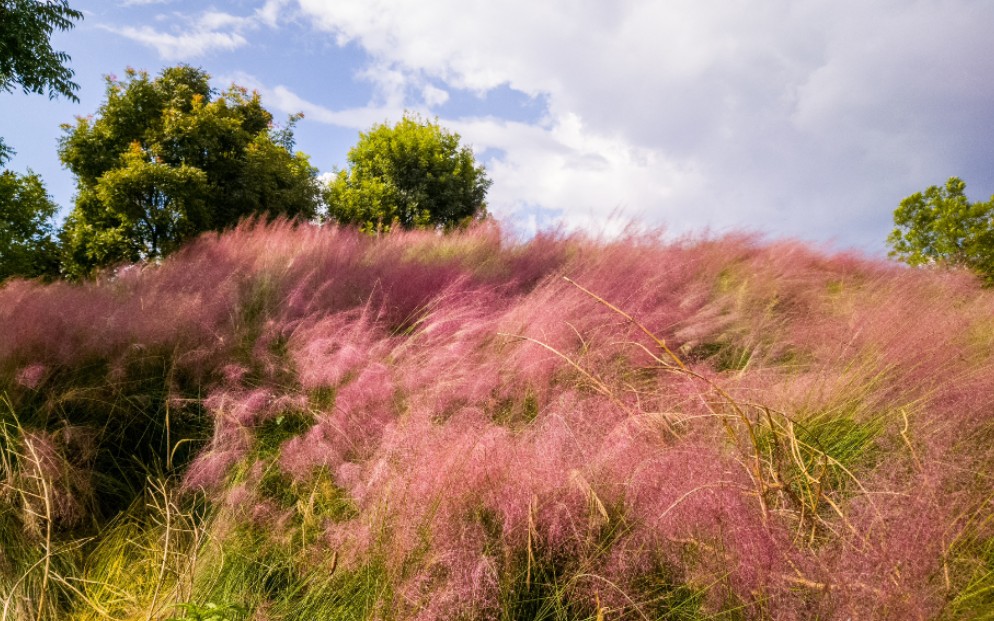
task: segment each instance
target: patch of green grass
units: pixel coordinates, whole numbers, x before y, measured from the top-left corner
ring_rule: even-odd
[[[488,410],[489,416],[495,424],[513,429],[519,429],[529,426],[539,415],[539,403],[534,391],[528,390],[512,396],[495,399]]]
[[[260,604],[274,598],[297,582],[297,560],[294,551],[273,541],[263,532],[250,524],[238,524],[220,541],[214,542],[201,552],[204,562],[197,570],[192,595],[188,601],[194,603],[220,602],[245,606],[253,609]]]
[[[288,348],[288,337],[281,332],[271,332],[276,329],[271,320],[278,312],[282,293],[279,274],[264,272],[246,280],[240,284],[240,300],[233,313],[231,330],[234,336],[234,346],[232,354],[235,360],[244,365],[248,372],[242,380],[244,384],[251,386],[266,385],[297,386],[297,379]],[[266,348],[258,349],[259,339],[265,339]]]
[[[17,410],[18,418],[26,429],[72,438],[63,448],[68,461],[92,474],[89,484],[93,491],[91,530],[127,508],[141,494],[150,470],[160,470],[180,475],[211,433],[212,420],[201,404],[199,379],[177,371],[175,352],[135,345],[114,362],[98,361],[71,368],[53,368],[34,391],[13,385],[7,393],[10,407]]]
[[[264,610],[267,619],[274,621],[311,621],[317,619],[333,621],[366,621],[389,602],[392,592],[387,574],[382,564],[371,558],[369,564],[347,569],[337,567],[337,554],[330,552],[321,556],[322,561],[313,555],[306,555],[296,546],[281,545],[260,528],[240,523],[220,541],[200,552],[208,557],[198,570],[193,591],[188,603],[202,607],[214,602],[239,607],[250,612]]]
[[[271,606],[271,618],[283,621],[309,621],[313,620],[342,621],[365,621],[374,617],[380,609],[387,609],[393,595],[388,575],[380,562],[372,562],[356,569],[331,571],[326,567],[317,568],[305,576],[290,590],[282,594]]]
[[[991,510],[994,496],[988,495],[966,519],[961,535],[952,542],[947,552],[943,578],[951,589],[947,607],[939,618],[943,621],[994,621],[994,536],[991,531],[994,526],[994,514]],[[989,489],[989,482],[982,479],[985,489]]]
[[[310,390],[308,398],[310,408],[315,411],[324,412],[330,411],[334,407],[336,398],[337,391],[335,387],[329,386],[323,386]]]
[[[858,421],[850,417],[825,414],[808,418],[794,426],[798,452],[801,458],[799,462],[795,460],[794,464],[810,475],[815,475],[825,489],[840,491],[853,481],[848,473],[875,463],[879,455],[874,441],[883,429],[880,420]]]
[[[174,607],[180,611],[179,616],[173,616],[165,621],[240,621],[247,616],[247,610],[242,606],[232,604],[222,605],[211,602],[201,605],[187,603],[175,604]]]
[[[690,350],[687,358],[701,360],[707,360],[717,372],[732,371],[740,371],[747,368],[753,356],[754,350],[729,340],[717,340],[699,344]]]
[[[966,351],[966,354],[974,364],[982,364],[990,359],[994,350],[994,318],[985,315],[975,319],[961,337],[962,345]]]
[[[57,621],[66,617],[73,594],[66,581],[78,575],[81,562],[80,546],[74,542],[59,540],[47,541],[44,537],[32,536],[18,511],[4,500],[0,500],[0,578],[0,619]]]
[[[499,595],[499,618],[503,621],[516,621],[522,619],[538,621],[561,621],[577,619],[594,619],[596,614],[589,602],[579,601],[571,595],[570,579],[575,574],[575,565],[565,558],[558,558],[540,552],[532,556],[530,561],[526,551],[520,551],[510,559],[501,581]]]
[[[962,585],[952,598],[943,619],[961,621],[994,621],[994,537],[983,539],[968,539],[954,546],[954,562],[964,577]]]
[[[818,540],[816,534],[823,531],[824,520],[831,520],[838,516],[840,501],[859,484],[858,476],[876,465],[884,456],[877,441],[884,428],[884,417],[856,418],[861,406],[856,402],[789,420],[782,420],[769,416],[757,430],[756,447],[768,473],[769,493],[773,493],[795,512],[801,522],[809,525],[811,544]]]
[[[294,481],[281,470],[277,464],[272,463],[267,466],[257,488],[262,496],[276,502],[283,508],[295,508],[301,517],[316,520],[328,519],[336,522],[345,521],[357,516],[358,510],[345,491],[334,483],[332,475],[325,468],[317,468],[307,481]]]
[[[308,412],[289,410],[259,424],[255,429],[255,447],[258,454],[265,457],[271,456],[277,453],[284,442],[305,432],[312,427],[315,421],[313,415]]]
[[[650,619],[661,621],[703,621],[708,618],[703,609],[707,593],[707,589],[696,589],[687,584],[674,581],[666,576],[666,572],[656,572],[641,579],[640,590],[641,596],[636,603],[637,607]]]

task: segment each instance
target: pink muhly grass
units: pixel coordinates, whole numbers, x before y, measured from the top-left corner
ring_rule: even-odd
[[[183,475],[183,487],[188,490],[202,490],[214,493],[219,491],[230,474],[233,467],[247,455],[252,443],[252,437],[249,429],[241,425],[231,423],[231,419],[220,418],[215,421],[213,436],[205,448],[201,450]]]
[[[186,489],[199,489],[262,529],[292,531],[294,508],[279,506],[259,490],[265,475],[285,475],[296,490],[323,468],[356,511],[322,521],[320,545],[335,552],[343,572],[378,558],[391,581],[399,618],[494,617],[512,579],[543,563],[562,572],[577,602],[622,608],[652,596],[646,584],[665,579],[704,593],[705,613],[735,604],[755,618],[933,618],[956,589],[943,564],[954,539],[973,535],[970,519],[987,503],[994,450],[976,441],[990,433],[994,378],[994,298],[964,275],[904,268],[848,254],[832,254],[792,242],[764,243],[744,235],[665,242],[649,234],[605,242],[553,233],[518,244],[490,226],[448,236],[419,231],[374,238],[345,229],[276,222],[203,237],[157,267],[127,270],[84,285],[12,283],[0,290],[0,376],[14,398],[38,410],[36,387],[71,381],[74,365],[100,364],[101,381],[126,385],[140,361],[164,359],[170,403],[197,402],[214,429],[182,476]],[[260,453],[260,434],[291,412],[308,421],[302,428]],[[841,448],[810,430],[826,420],[842,429]],[[50,430],[31,436],[38,446],[59,447]]]
[[[340,314],[327,317],[308,325],[297,326],[291,337],[291,349],[300,382],[307,391],[325,387],[337,387],[347,376],[356,372],[369,361],[377,340],[380,336],[365,322],[351,315]]]
[[[22,386],[31,389],[38,389],[48,371],[47,365],[39,364],[33,364],[23,368],[17,373],[15,381]]]

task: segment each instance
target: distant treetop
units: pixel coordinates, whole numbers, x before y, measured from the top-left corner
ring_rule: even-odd
[[[486,216],[485,195],[492,183],[482,165],[477,164],[470,148],[460,146],[460,136],[416,115],[406,114],[394,127],[383,123],[360,135],[359,141],[348,153],[349,169],[339,170],[324,194],[329,216],[341,223],[355,225],[366,231],[387,231],[395,227],[404,229],[421,228],[449,229]]]
[[[75,124],[67,124],[59,149],[60,159],[77,178],[77,202],[65,225],[63,236],[69,274],[82,276],[94,268],[119,262],[133,262],[165,255],[199,232],[230,228],[243,218],[258,216],[312,219],[320,202],[315,170],[304,153],[291,153],[294,116],[283,129],[274,128],[271,114],[263,108],[259,94],[234,85],[220,94],[210,88],[208,74],[199,68],[182,65],[165,69],[153,80],[146,72],[128,69],[124,80],[107,77],[106,98],[94,117],[78,117]]]
[[[951,177],[943,187],[931,186],[904,199],[894,213],[895,228],[886,240],[892,249],[889,255],[911,265],[938,264],[966,267],[973,270],[990,284],[994,284],[994,195],[989,201],[971,203],[965,195],[966,184],[959,178]]]

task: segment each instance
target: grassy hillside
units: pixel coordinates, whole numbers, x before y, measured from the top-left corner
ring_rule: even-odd
[[[964,274],[912,270],[848,255],[828,255],[794,243],[764,244],[741,237],[666,243],[649,236],[607,243],[554,234],[512,244],[490,227],[450,237],[410,232],[376,239],[344,231],[277,224],[202,239],[158,266],[128,269],[85,286],[8,282],[0,297],[0,619],[254,620],[631,619],[994,619],[994,295]]]

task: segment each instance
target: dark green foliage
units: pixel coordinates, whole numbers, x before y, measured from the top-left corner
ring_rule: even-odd
[[[43,94],[47,90],[50,98],[61,95],[73,101],[79,101],[74,92],[80,87],[72,79],[75,72],[66,66],[70,59],[66,52],[52,50],[50,38],[55,30],[66,31],[74,26],[73,20],[83,19],[83,12],[69,8],[67,0],[0,0],[0,89],[11,92],[17,84],[27,93]]]
[[[7,161],[14,155],[15,151],[7,145],[0,136],[0,165],[2,165]]]
[[[482,165],[477,165],[470,148],[459,146],[459,136],[417,116],[407,115],[393,127],[381,123],[360,136],[359,143],[348,152],[349,169],[338,172],[325,193],[329,216],[342,223],[355,225],[365,231],[386,231],[396,228],[410,229],[415,228],[449,229],[486,216],[484,197],[491,184]]]
[[[154,80],[146,73],[129,69],[124,81],[108,77],[106,98],[95,117],[79,117],[74,125],[67,125],[58,151],[62,162],[77,176],[78,192],[75,208],[68,218],[63,231],[67,270],[71,276],[84,276],[97,267],[156,258],[169,253],[200,232],[228,229],[244,218],[256,216],[310,219],[316,215],[318,200],[315,170],[303,153],[292,154],[292,126],[298,117],[292,117],[287,127],[271,131],[272,115],[262,107],[259,95],[234,86],[219,94],[210,89],[206,72],[186,65],[164,69]]]
[[[19,175],[11,171],[0,172],[0,281],[16,276],[27,278],[54,276],[59,272],[59,251],[55,236],[55,226],[53,218],[58,209],[47,193],[39,177],[32,173]]]
[[[994,196],[989,201],[971,203],[964,194],[966,183],[952,176],[943,187],[934,186],[905,198],[894,212],[895,228],[887,240],[892,249],[889,255],[912,265],[942,264],[966,267],[974,271],[990,284],[994,283]]]
[[[49,99],[61,95],[77,103],[75,92],[80,86],[72,80],[74,71],[66,66],[71,58],[65,52],[52,50],[50,38],[55,30],[66,31],[74,26],[73,20],[83,19],[82,12],[69,8],[67,0],[0,0],[0,90],[12,92],[17,84],[26,93],[49,94]],[[0,139],[0,165],[7,161],[15,152]]]

